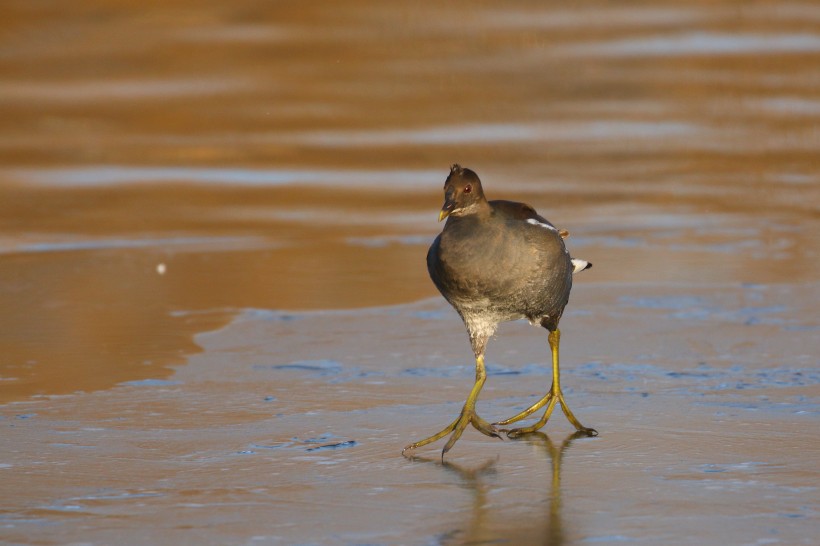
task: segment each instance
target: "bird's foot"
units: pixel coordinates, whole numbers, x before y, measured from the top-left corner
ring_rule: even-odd
[[[501,432],[505,432],[509,438],[515,438],[527,434],[533,433],[545,426],[555,407],[559,402],[563,412],[572,425],[576,428],[578,432],[590,436],[597,436],[598,432],[595,429],[583,426],[570,410],[564,399],[563,393],[559,390],[551,389],[549,393],[535,404],[529,408],[514,416],[496,424],[503,425],[517,421],[531,414],[545,405],[548,406],[542,417],[537,422],[530,426],[517,428],[508,430],[502,429]]]
[[[550,402],[553,396],[553,392],[551,391],[530,407],[511,417],[498,422],[493,423],[493,425],[501,426],[505,426],[521,420],[527,417],[538,410],[542,407]]]
[[[472,426],[482,433],[488,436],[502,439],[502,437],[497,429],[479,416],[474,409],[465,407],[459,417],[446,427],[437,433],[429,437],[409,445],[402,450],[403,455],[410,451],[436,441],[450,434],[448,441],[442,451],[442,459],[447,452],[452,448],[461,436],[468,425],[472,424]]]

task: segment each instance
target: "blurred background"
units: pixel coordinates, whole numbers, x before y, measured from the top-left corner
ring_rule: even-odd
[[[570,252],[596,264],[583,283],[737,284],[817,281],[820,121],[820,7],[811,2],[591,2],[570,6],[564,2],[201,2],[115,3],[85,0],[74,3],[7,1],[0,10],[0,403],[45,394],[104,389],[125,381],[164,377],[198,348],[192,336],[224,325],[241,309],[344,309],[401,304],[437,296],[423,265],[427,247],[441,226],[436,223],[443,181],[454,161],[478,171],[489,198],[523,199],[570,234]]]

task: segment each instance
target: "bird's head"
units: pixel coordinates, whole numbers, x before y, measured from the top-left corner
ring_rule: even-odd
[[[486,203],[480,180],[475,172],[467,168],[463,168],[457,164],[453,164],[445,183],[444,188],[445,200],[439,215],[439,222],[451,215],[458,216],[474,212]]]

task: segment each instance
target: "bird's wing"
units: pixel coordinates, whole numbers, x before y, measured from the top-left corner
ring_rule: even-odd
[[[498,200],[489,202],[496,213],[508,218],[523,221],[529,224],[540,227],[558,234],[562,239],[566,239],[569,235],[568,230],[559,229],[546,219],[538,214],[534,208],[524,203],[501,200]],[[577,259],[572,259],[573,274],[583,271],[592,267],[591,263],[585,260]]]
[[[564,230],[559,230],[550,222],[542,216],[537,213],[533,207],[524,203],[501,200],[490,201],[491,206],[496,213],[508,219],[517,220],[533,225],[541,227],[559,234],[563,239],[569,234]]]
[[[489,201],[492,209],[497,213],[509,218],[525,221],[531,219],[535,219],[552,227],[552,224],[538,214],[533,207],[524,203],[502,200]]]

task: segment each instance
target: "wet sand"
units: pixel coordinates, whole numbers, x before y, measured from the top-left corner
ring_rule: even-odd
[[[819,533],[820,322],[817,315],[819,230],[820,10],[809,3],[594,4],[585,9],[536,4],[412,3],[381,6],[352,2],[266,7],[244,2],[120,8],[82,1],[70,12],[22,3],[5,8],[0,41],[0,478],[0,542],[11,544],[814,544]],[[437,444],[404,458],[401,447],[438,430],[457,414],[473,380],[471,353],[463,326],[428,280],[423,257],[436,232],[441,185],[452,161],[478,170],[489,197],[525,200],[570,234],[569,250],[596,265],[577,279],[562,325],[563,386],[575,414],[601,435],[576,439],[562,415],[555,415],[540,436],[499,442],[468,430],[442,465]],[[546,335],[524,323],[505,324],[487,348],[489,375],[478,409],[489,421],[507,417],[541,397],[550,384]]]

